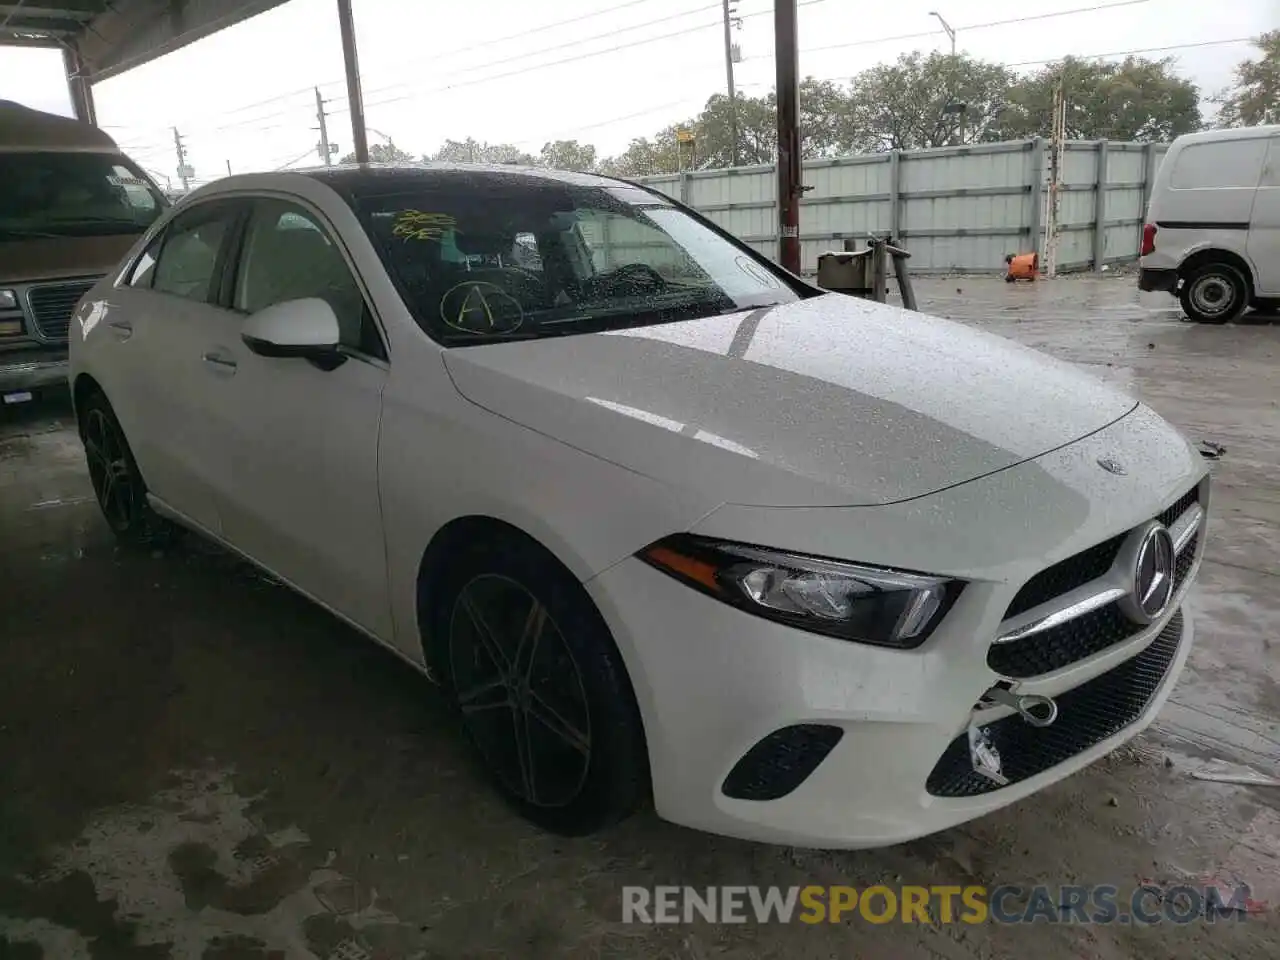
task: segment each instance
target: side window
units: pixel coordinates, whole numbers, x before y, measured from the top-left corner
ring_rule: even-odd
[[[211,210],[198,207],[178,216],[169,227],[155,267],[151,285],[153,289],[199,302],[212,302],[211,290],[219,252],[227,234],[234,215],[230,209]]]
[[[341,345],[372,356],[385,357],[385,352],[359,287],[339,249],[313,216],[301,208],[283,201],[261,200],[255,202],[246,233],[237,279],[234,304],[238,310],[251,313],[285,301],[307,298],[320,298],[329,303],[338,318]]]
[[[163,233],[153,239],[135,263],[128,279],[128,285],[141,288],[152,288],[158,255],[163,239]]]

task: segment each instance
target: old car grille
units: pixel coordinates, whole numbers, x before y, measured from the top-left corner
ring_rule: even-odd
[[[28,303],[35,328],[40,337],[47,340],[59,340],[67,338],[70,320],[78,302],[93,285],[94,281],[76,281],[72,282],[44,284],[30,287],[27,293]]]
[[[1126,616],[1118,602],[1111,602],[1062,623],[1007,642],[994,643],[989,649],[987,660],[989,666],[1003,676],[1013,679],[1024,679],[1049,673],[1100,653],[1137,635],[1147,628]],[[1048,568],[1028,581],[1011,603],[1006,614],[1007,620],[1098,579],[1107,573],[1119,552],[1127,532],[1077,554]],[[1190,538],[1176,558],[1174,576],[1175,590],[1181,587],[1194,567],[1199,541],[1198,533]],[[1170,527],[1199,500],[1199,488],[1193,488],[1155,518]]]
[[[1141,717],[1162,685],[1177,654],[1183,628],[1183,616],[1179,610],[1144,651],[1103,674],[1055,698],[1058,706],[1057,720],[1049,727],[1034,727],[1015,714],[987,724],[984,729],[1001,757],[1003,775],[1013,784],[1027,779],[1066,761],[1125,729]],[[967,731],[951,742],[929,776],[926,784],[929,794],[941,797],[971,797],[1001,789],[1001,785],[975,771],[969,756]]]

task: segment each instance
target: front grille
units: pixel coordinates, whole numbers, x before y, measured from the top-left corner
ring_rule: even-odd
[[[1057,721],[1047,728],[1032,727],[1015,714],[989,724],[984,728],[1001,756],[1003,774],[1011,784],[1021,782],[1066,761],[1126,728],[1142,715],[1161,686],[1178,651],[1184,620],[1179,610],[1152,643],[1139,654],[1111,670],[1055,698],[1059,709]],[[950,743],[927,780],[927,792],[936,797],[972,797],[1000,790],[1001,785],[974,771],[970,760],[967,731]]]
[[[1032,577],[1018,592],[1005,614],[1006,619],[1022,613],[1104,575],[1110,568],[1126,535],[1121,534],[1051,566]]]
[[[1055,627],[1008,643],[994,644],[989,648],[987,662],[994,671],[1006,677],[1016,679],[1032,677],[1048,673],[1099,653],[1134,636],[1144,628],[1124,615],[1115,602]]]
[[[70,321],[75,308],[80,299],[93,285],[93,281],[77,281],[71,282],[33,286],[28,291],[28,301],[35,327],[40,336],[47,340],[59,340],[67,338]]]
[[[1171,527],[1182,514],[1199,500],[1199,488],[1195,486],[1156,518],[1166,527]]]
[[[1179,588],[1186,579],[1194,564],[1198,548],[1199,533],[1192,537],[1183,550],[1177,557],[1175,561],[1175,571],[1174,575],[1175,589]]]
[[[823,724],[799,724],[779,729],[761,739],[740,758],[724,781],[722,792],[731,798],[762,801],[775,800],[792,792],[813,772],[842,738],[843,732],[841,728]]]
[[[1016,616],[1102,576],[1108,571],[1128,533],[1126,532],[1072,556],[1049,567],[1032,577],[1016,594],[1005,614],[1005,619]],[[1171,527],[1178,517],[1199,500],[1199,488],[1195,486],[1155,518],[1167,527]]]

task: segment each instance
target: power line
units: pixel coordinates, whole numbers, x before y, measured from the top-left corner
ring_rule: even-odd
[[[305,151],[286,163],[280,166],[275,168],[275,172],[282,171],[294,165],[314,152],[316,147],[310,146]]]
[[[958,26],[954,28],[958,33],[1060,17],[1069,16],[1137,5],[1149,2],[1151,0],[1121,0],[1121,2],[1102,4],[1049,13],[1028,15],[981,23]],[[800,53],[812,53],[905,40],[937,37],[938,30],[931,30],[891,36],[863,39],[809,48],[802,48]],[[746,60],[758,60],[773,59],[773,53],[742,58]]]
[[[1127,56],[1150,53],[1155,53],[1202,47],[1240,43],[1252,43],[1255,38],[1251,37],[1235,38],[1192,42],[1158,47],[1134,49],[1091,54],[1069,54],[1065,56],[1080,60],[1118,56]],[[1002,64],[1007,67],[1032,66],[1059,62],[1066,57],[1056,57],[1042,60],[1022,61]]]

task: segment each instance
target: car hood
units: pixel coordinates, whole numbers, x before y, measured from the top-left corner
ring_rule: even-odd
[[[103,275],[109,271],[121,260],[142,233],[80,237],[38,238],[8,241],[0,241],[0,284]]]
[[[485,409],[577,448],[661,481],[714,492],[718,501],[757,505],[872,505],[905,500],[983,476],[1046,453],[1109,425],[1136,407],[1135,401],[1067,365],[1009,341],[948,321],[836,293],[784,305],[710,318],[601,333],[473,346],[445,351],[446,366],[462,396]]]

